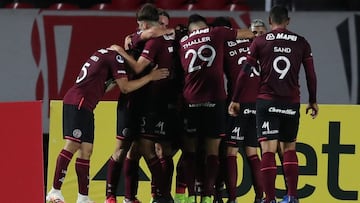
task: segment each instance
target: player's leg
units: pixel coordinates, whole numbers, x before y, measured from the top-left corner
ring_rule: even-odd
[[[64,198],[61,192],[61,188],[65,178],[67,172],[68,166],[72,158],[74,153],[80,148],[80,143],[70,140],[66,140],[66,143],[64,147],[60,152],[57,158],[56,162],[56,166],[54,175],[52,188],[48,193],[46,197],[46,201],[53,202],[65,202]]]
[[[237,180],[238,176],[237,167],[237,155],[239,148],[236,146],[229,146],[227,147],[226,166],[227,170],[226,171],[226,179],[225,184],[226,182],[226,188],[228,192],[228,203],[232,203],[236,202],[237,192]]]
[[[261,146],[262,153],[261,166],[261,174],[263,182],[264,191],[266,195],[265,199],[265,203],[269,203],[275,200],[275,182],[277,171],[275,156],[277,150],[279,130],[279,119],[274,115],[268,113],[267,109],[272,105],[271,101],[262,100],[258,100],[256,106],[256,114],[257,136],[260,142]]]
[[[83,142],[81,144],[75,164],[76,173],[78,178],[78,190],[79,190],[78,194],[77,203],[92,203],[94,202],[90,200],[88,196],[89,188],[89,182],[90,158],[92,154],[93,147],[93,143]]]
[[[221,140],[225,135],[225,117],[226,113],[225,101],[221,102],[218,102],[213,105],[209,106],[208,105],[204,106],[203,113],[203,119],[201,127],[201,132],[203,132],[205,137],[205,143],[206,154],[205,163],[206,163],[204,172],[205,176],[204,181],[204,190],[202,196],[202,202],[207,203],[212,202],[211,197],[214,193],[215,182],[218,175],[219,165],[219,148]]]
[[[226,171],[219,172],[225,174],[225,179],[226,189],[228,193],[228,202],[235,202],[237,195],[237,179],[238,175],[237,166],[237,156],[239,148],[242,144],[244,139],[244,134],[242,131],[241,122],[241,117],[239,116],[237,117],[227,116],[226,129],[226,137],[224,138],[224,142],[226,146],[225,162],[226,166]]]
[[[82,121],[86,122],[92,113],[84,110],[83,109],[79,110],[77,106],[65,104],[63,106],[63,137],[65,140],[65,144],[63,148],[60,152],[57,158],[52,188],[48,193],[45,200],[52,202],[64,202],[64,198],[61,192],[61,187],[65,179],[69,164],[72,158],[74,153],[80,149],[81,137],[84,131]]]
[[[124,167],[125,185],[125,197],[124,202],[130,202],[137,203],[140,201],[136,198],[138,186],[139,170],[139,161],[141,157],[140,153],[138,149],[138,141],[136,140],[134,141],[133,141],[130,148],[127,153],[124,163]]]
[[[84,110],[84,115],[77,119],[81,120],[82,127],[80,128],[82,132],[80,136],[81,140],[81,144],[75,164],[76,173],[78,178],[78,194],[77,203],[94,203],[88,196],[90,179],[89,181],[90,174],[89,176],[90,166],[90,159],[93,151],[94,133],[94,113]]]
[[[262,181],[260,167],[261,169],[261,162],[259,156],[257,152],[258,151],[258,147],[246,146],[245,149],[246,154],[248,163],[250,167],[253,185],[254,190],[255,194],[255,198],[254,203],[260,203],[263,197],[263,185]]]
[[[254,203],[260,203],[263,197],[263,190],[264,192],[263,186],[260,169],[261,167],[261,163],[258,152],[259,146],[259,144],[257,140],[256,129],[256,114],[252,114],[245,117],[245,121],[243,122],[244,136],[245,151],[246,155],[251,171],[252,180],[253,186],[255,192],[255,196]],[[252,109],[253,109],[255,113],[255,107],[254,105]]]
[[[182,162],[184,165],[183,172],[185,183],[187,187],[188,191],[188,196],[187,203],[195,203],[196,198],[195,184],[196,176],[196,172],[198,167],[197,163],[200,163],[197,160],[198,155],[197,151],[198,145],[197,146],[198,140],[198,135],[199,121],[201,120],[199,116],[199,107],[190,107],[190,105],[187,105],[184,110],[184,130],[185,130],[183,138],[182,153]]]
[[[216,181],[215,186],[213,203],[223,203],[222,194],[225,187],[226,178],[227,164],[227,151],[226,153],[227,148],[224,140],[221,140],[220,146],[219,149],[219,172]]]
[[[108,161],[107,169],[106,184],[106,199],[105,203],[116,203],[116,194],[118,183],[120,178],[127,152],[129,150],[133,137],[132,133],[132,129],[130,128],[128,123],[130,122],[129,113],[128,109],[125,107],[120,105],[120,102],[118,102],[117,109],[117,133],[116,138],[115,149],[113,153],[110,157]]]
[[[283,160],[282,164],[286,181],[287,187],[287,201],[293,203],[298,202],[298,197],[297,190],[299,169],[298,164],[298,160],[296,152],[296,142],[299,123],[299,104],[294,105],[286,106],[286,109],[291,109],[297,113],[294,115],[290,115],[284,116],[281,127],[280,144],[282,150],[283,148]],[[284,201],[280,202],[284,203]]]

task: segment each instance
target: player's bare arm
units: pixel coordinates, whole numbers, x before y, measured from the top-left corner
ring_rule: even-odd
[[[129,50],[129,46],[132,45],[131,37],[131,33],[129,36],[128,34],[125,38],[124,43],[124,48],[125,50]]]
[[[232,101],[229,105],[228,107],[228,111],[229,115],[233,116],[234,117],[238,116],[239,115],[240,107],[240,103]]]
[[[128,54],[126,52],[121,46],[117,45],[113,45],[108,49],[111,49],[117,51],[127,62],[132,69],[137,73],[138,73],[142,72],[145,68],[146,66],[150,64],[150,61],[147,59],[141,56],[139,58],[137,61],[131,56]]]
[[[158,80],[163,79],[169,76],[169,72],[168,69],[164,68],[159,69],[155,68],[150,72],[150,73],[146,75],[139,79],[135,80],[128,80],[127,77],[120,78],[116,80],[116,82],[122,93],[126,94],[134,91],[142,87],[151,81],[155,81]]]
[[[114,79],[110,79],[106,81],[105,86],[105,92],[108,92],[112,90],[116,85],[116,83]]]
[[[237,29],[237,37],[235,38],[240,39],[250,39],[255,37],[254,33],[249,29],[245,28],[241,29]]]
[[[160,26],[154,26],[150,28],[146,30],[145,30],[140,34],[140,38],[143,40],[147,40],[151,38],[155,38],[160,36],[168,34],[175,33],[175,30],[172,28],[164,28]]]

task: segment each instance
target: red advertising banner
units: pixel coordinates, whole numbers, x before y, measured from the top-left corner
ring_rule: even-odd
[[[0,162],[2,166],[0,170],[0,175],[1,181],[0,185],[1,189],[1,202],[11,202],[16,203],[25,201],[31,203],[35,203],[44,202],[44,177],[43,154],[42,125],[42,115],[41,111],[42,107],[42,102],[38,101],[32,102],[24,102],[0,103],[0,127],[1,145]]]

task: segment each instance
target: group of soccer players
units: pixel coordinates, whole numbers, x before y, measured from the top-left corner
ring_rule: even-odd
[[[77,203],[92,203],[88,196],[90,156],[92,152],[94,136],[94,119],[93,110],[105,92],[117,85],[121,91],[117,108],[117,126],[116,147],[108,162],[105,203],[116,203],[116,191],[119,178],[123,168],[125,179],[125,203],[136,203],[139,161],[140,157],[144,158],[152,176],[152,202],[167,203],[195,203],[196,183],[201,183],[201,203],[222,202],[222,198],[218,190],[224,182],[226,186],[229,203],[236,202],[237,163],[236,158],[239,147],[244,146],[251,169],[255,196],[254,202],[274,203],[276,169],[275,154],[278,150],[281,155],[288,193],[282,202],[298,202],[297,189],[298,166],[295,148],[295,144],[299,122],[300,95],[298,77],[300,66],[304,65],[310,98],[307,110],[311,110],[311,115],[315,118],[318,111],[316,100],[316,79],[310,47],[304,38],[285,29],[289,19],[286,8],[277,5],[271,10],[269,19],[272,30],[266,34],[266,24],[260,20],[253,21],[249,29],[233,29],[228,18],[220,17],[210,23],[202,16],[195,14],[189,17],[187,26],[178,26],[176,30],[166,28],[170,18],[167,13],[151,4],[145,4],[139,10],[136,17],[140,29],[126,38],[124,48],[118,45],[96,51],[83,66],[74,86],[66,94],[63,101],[63,134],[66,144],[58,156],[52,188],[47,195],[46,200],[54,203],[65,202],[61,192],[61,186],[64,180],[69,162],[75,152],[79,152],[75,164],[79,188]],[[171,187],[174,170],[173,155],[180,149],[182,153],[176,168],[176,193],[174,199],[171,194]],[[257,153],[260,140],[262,153],[261,159]],[[228,82],[225,86],[224,74]]]

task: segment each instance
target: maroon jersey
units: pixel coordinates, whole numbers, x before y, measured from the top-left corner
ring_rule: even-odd
[[[124,59],[115,51],[104,49],[100,49],[93,54],[84,64],[76,80],[76,83],[68,90],[63,99],[63,102],[66,104],[78,105],[79,108],[82,107],[92,111],[96,106],[99,101],[105,92],[105,83],[108,79],[112,78],[117,79],[123,77],[127,77],[126,70],[124,64]]]
[[[184,98],[187,103],[198,103],[218,101],[227,99],[224,84],[224,72],[223,68],[224,60],[224,41],[235,40],[237,32],[232,29],[224,27],[216,27],[214,28],[205,28],[193,31],[190,34],[183,37],[180,42],[180,56],[185,75],[184,90]]]
[[[177,85],[180,81],[178,77],[175,74],[176,70],[174,69],[178,66],[173,62],[178,61],[173,57],[176,57],[174,47],[174,37],[169,35],[164,35],[159,37],[150,39],[147,41],[143,50],[141,56],[149,60],[153,64],[157,64],[159,68],[168,68],[170,73],[170,77],[157,81],[153,81],[147,85],[147,95],[146,102],[149,108],[152,109],[159,107],[166,107],[167,109],[168,104],[173,104],[176,100],[178,92],[176,89]]]
[[[277,29],[254,39],[254,40],[250,47],[250,51],[247,60],[251,65],[255,66],[258,60],[260,64],[261,70],[260,76],[261,80],[259,90],[258,98],[263,99],[277,100],[294,103],[300,103],[299,72],[302,63],[304,66],[309,94],[309,102],[316,102],[316,76],[314,68],[311,49],[309,44],[303,37],[296,34],[285,29]]]
[[[237,96],[234,101],[242,103],[252,103],[256,101],[258,91],[259,81],[259,74],[258,69],[253,69],[251,73],[250,78],[244,78],[239,76],[244,64],[252,40],[248,39],[239,39],[235,41],[227,41],[225,44],[225,55],[224,61],[225,63],[224,70],[228,81],[227,82],[228,97],[230,100],[233,96],[233,92],[240,92]],[[246,84],[240,90],[237,84],[237,80],[246,80]]]
[[[136,59],[138,59],[141,54],[142,51],[145,45],[145,43],[146,41],[141,39],[141,35],[142,31],[141,32],[140,30],[135,33],[131,34],[131,43],[127,46],[129,46],[129,50],[131,50],[131,52],[130,54]]]

